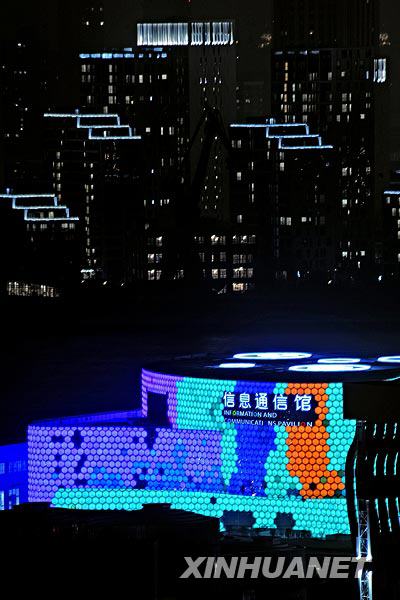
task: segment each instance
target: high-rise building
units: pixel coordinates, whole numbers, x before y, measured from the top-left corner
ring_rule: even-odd
[[[328,143],[333,144],[338,154],[336,181],[337,234],[339,241],[339,255],[336,261],[338,276],[351,280],[374,277],[381,255],[380,224],[383,185],[389,166],[389,140],[390,121],[385,117],[384,108],[388,102],[390,72],[385,49],[378,47],[376,3],[359,1],[318,3],[311,0],[304,2],[293,0],[286,3],[275,2],[275,25],[272,61],[272,114],[280,121],[288,123],[299,122],[308,123],[313,131],[319,131]]]
[[[173,203],[179,176],[180,166],[188,146],[189,133],[188,129],[189,117],[187,64],[182,53],[158,48],[143,49],[139,48],[116,52],[81,54],[81,102],[86,111],[94,111],[107,114],[117,112],[125,122],[134,127],[135,133],[143,138],[141,151],[145,159],[145,166],[141,174],[141,183],[143,191],[142,203],[150,226],[164,226]]]
[[[334,277],[336,242],[335,238],[334,167],[335,154],[331,145],[325,144],[320,135],[311,133],[308,125],[301,123],[280,124],[272,123],[233,124],[230,129],[232,147],[231,200],[232,221],[236,223],[237,228],[250,229],[257,238],[257,246],[254,255],[242,253],[239,261],[244,274],[250,269],[256,283],[270,283],[276,280],[294,281],[300,279],[326,281]]]
[[[191,138],[197,133],[188,162],[189,172],[193,177],[199,157],[204,125],[200,123],[206,105],[219,110],[226,126],[236,118],[236,55],[233,22],[227,22],[139,23],[137,37],[138,46],[125,51],[96,54],[81,54],[82,106],[87,110],[116,111],[142,134],[142,127],[151,148],[150,153],[155,172],[159,176],[160,169],[173,168],[180,164],[188,151]],[[227,191],[228,182],[223,153],[217,141],[213,150],[213,165],[208,169],[202,193],[201,205],[202,213],[208,217],[222,218],[227,205]],[[171,136],[169,146],[161,157],[161,149],[166,146],[166,136]],[[167,181],[167,188],[172,186]]]
[[[0,65],[0,183],[1,187],[17,187],[20,191],[23,185],[27,185],[26,192],[41,188],[42,167],[41,154],[42,149],[40,131],[41,116],[53,99],[53,89],[50,83],[51,64],[43,46],[22,35],[12,42],[3,41],[0,45],[1,58]]]
[[[385,189],[383,195],[383,222],[382,267],[380,277],[385,279],[385,281],[398,281],[400,274],[400,170],[396,169],[392,174],[392,178]]]
[[[136,240],[143,213],[142,197],[139,192],[140,186],[139,177],[143,167],[140,156],[140,136],[135,135],[131,127],[123,123],[118,114],[86,113],[50,113],[45,115],[48,126],[49,163],[54,194],[68,204],[76,215],[81,219],[82,225],[80,266],[83,281],[92,279],[122,286],[131,282],[134,277],[134,257]]]
[[[176,21],[185,22],[210,22],[223,21],[228,17],[235,22],[235,34],[234,38],[237,66],[237,85],[238,117],[243,120],[248,116],[255,117],[270,114],[269,105],[269,44],[265,44],[265,36],[271,36],[270,0],[261,3],[256,0],[250,0],[244,12],[241,0],[228,0],[218,3],[207,0],[171,0],[167,2],[160,0],[144,1],[127,4],[124,0],[104,0],[105,33],[106,47],[130,47],[134,42],[132,35],[132,24],[161,22],[168,23]]]
[[[390,143],[390,158],[392,170],[397,169],[400,161],[400,111],[397,109],[400,104],[400,79],[396,75],[400,69],[400,7],[398,3],[394,3],[390,0],[380,0],[379,5],[379,52],[385,57],[387,57],[388,69],[388,75],[390,79],[390,95],[387,102],[384,107],[383,119],[388,125],[387,130],[387,138]]]
[[[286,0],[282,3],[278,0],[273,0],[274,22],[274,46],[282,48],[287,47],[303,49],[308,48],[338,48],[372,46],[377,40],[377,16],[378,4],[377,0],[325,0],[321,2],[317,0]]]
[[[79,282],[79,218],[53,194],[17,194],[8,190],[6,194],[0,194],[1,255],[7,258],[2,261],[0,293],[12,296],[33,296],[49,298],[55,298],[77,286]]]
[[[148,259],[147,267],[138,268],[137,275],[138,279],[186,278],[185,267],[179,260],[169,275],[163,265],[170,248],[179,245],[178,238],[191,234],[188,223],[183,224],[183,215],[194,196],[202,225],[198,222],[192,233],[197,233],[204,228],[209,231],[208,222],[224,223],[229,218],[228,203],[229,181],[225,147],[217,136],[211,139],[206,132],[209,111],[218,111],[224,128],[234,120],[236,112],[236,56],[232,22],[138,23],[138,45],[121,51],[97,53],[81,53],[81,75],[82,105],[85,111],[95,111],[106,114],[117,112],[142,138],[143,169],[141,173],[142,195],[141,199],[144,215],[141,234],[149,251],[142,251],[142,259]],[[163,238],[163,252],[151,242]],[[192,195],[192,185],[200,189]],[[205,139],[208,147],[204,152]]]

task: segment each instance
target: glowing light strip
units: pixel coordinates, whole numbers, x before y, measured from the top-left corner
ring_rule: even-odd
[[[131,52],[125,52],[123,53],[92,53],[88,54],[84,53],[79,54],[79,59],[112,59],[131,58],[135,58],[135,53]],[[153,55],[148,56],[151,58]]]
[[[58,197],[51,194],[0,194],[0,198],[5,199],[12,199],[11,209],[25,212],[24,213],[24,222],[41,222],[62,221],[66,222],[75,221],[79,221],[79,217],[70,217],[70,210],[68,206],[58,204]],[[30,198],[37,198],[41,199],[46,198],[50,198],[53,200],[53,204],[43,205],[16,205],[17,200],[26,200]],[[34,213],[36,211],[65,211],[66,216],[62,217],[33,217],[29,216],[30,213]]]
[[[103,126],[98,126],[94,128],[93,127],[89,127],[89,139],[91,139],[93,135],[93,129],[102,129],[104,130],[104,134],[106,134],[107,130],[110,129],[116,129],[120,130],[121,136],[124,131],[127,133],[127,137],[132,137],[132,130],[130,126],[113,126],[109,127],[107,125]],[[104,135],[105,138],[108,135]]]
[[[265,128],[268,126],[265,124],[261,124],[257,123],[259,124],[230,124],[230,127],[233,128]]]
[[[279,129],[294,128],[292,127],[299,128],[304,128],[305,132],[305,135],[310,135],[309,130],[309,124],[297,123],[278,124],[274,123],[276,124],[267,124],[267,129],[266,136],[271,138],[270,133],[270,129]],[[280,136],[275,134],[274,137],[284,137],[285,135],[283,132]]]
[[[319,358],[318,363],[323,364],[356,364],[361,362],[361,359],[357,358],[326,358],[324,359],[320,359]]]
[[[395,364],[400,363],[400,355],[398,356],[387,356],[379,357],[377,360],[378,362],[383,363],[388,363]]]
[[[43,211],[57,211],[61,210],[66,212],[68,217],[69,215],[69,209],[67,206],[63,205],[61,206],[44,206],[46,207],[31,206],[24,208],[25,214],[30,213],[28,212]],[[19,210],[21,209],[17,209],[15,210]]]
[[[140,136],[131,136],[133,135],[125,136],[94,136],[89,134],[89,140],[98,140],[102,141],[113,140],[140,140],[143,138]]]
[[[256,366],[255,363],[221,363],[218,367],[218,368],[229,369],[244,369],[253,368]]]
[[[79,221],[79,217],[68,217],[64,218],[60,217],[48,218],[37,218],[27,217],[26,216],[25,221],[32,222],[43,222],[62,221],[66,222],[73,221]]]
[[[321,147],[322,141],[319,135],[292,136],[286,135],[281,136],[277,136],[279,140],[278,147],[280,149],[292,148],[297,146],[286,145],[286,140],[295,139],[302,139],[306,141],[318,139],[318,145],[304,145],[304,148],[315,147]]]
[[[44,206],[38,205],[31,205],[15,206],[13,203],[12,208],[16,210],[55,210],[63,208],[68,208],[65,206],[59,206],[58,204],[50,205],[42,205]]]
[[[371,365],[353,364],[345,364],[341,365],[329,364],[309,364],[305,365],[296,365],[289,367],[289,371],[302,372],[342,372],[361,371],[365,371],[371,369]]]
[[[281,135],[269,135],[267,136],[271,139],[306,139],[317,138],[322,139],[320,138],[322,137],[317,134],[295,134],[297,135],[289,134],[283,134]]]
[[[120,116],[117,114],[103,114],[99,113],[93,114],[83,114],[79,113],[75,114],[59,113],[45,113],[44,116],[54,118],[77,118],[77,123],[76,125],[78,129],[88,129],[88,140],[139,140],[143,137],[132,135],[132,128],[128,125],[121,125],[120,120]],[[120,136],[112,135],[114,136],[99,136],[93,135],[92,130],[95,129],[128,129],[128,135]],[[82,124],[82,119],[116,119],[116,124],[112,125],[95,125],[90,123],[86,124]]]
[[[72,113],[44,113],[43,117],[44,116],[46,118],[77,118],[79,115]]]
[[[137,23],[137,42],[138,46],[185,46],[189,45],[189,23]]]
[[[0,194],[0,198],[22,199],[31,198],[54,198],[54,194]]]
[[[137,23],[137,46],[177,46],[230,45],[234,44],[233,21],[216,21],[214,22],[194,22],[190,23],[186,22],[142,23]]]
[[[280,148],[284,151],[291,150],[314,150],[329,149],[333,149],[333,145],[319,145],[317,146],[293,146],[285,147],[287,146]]]
[[[93,119],[102,118],[106,119],[113,118],[120,119],[120,116],[117,114],[112,114],[106,113],[108,114],[98,113],[93,114],[73,113],[44,113],[44,118],[73,118],[80,119],[89,118]]]
[[[108,114],[110,113],[105,114],[101,113],[89,114],[79,113],[77,116],[82,119],[83,118],[115,118],[120,119],[120,116],[117,114]]]
[[[268,127],[272,128],[276,128],[297,127],[304,127],[307,129],[309,129],[309,125],[305,123],[268,123]]]
[[[78,128],[87,129],[110,129],[131,128],[127,125],[119,125],[121,124],[111,125],[106,124],[102,125],[84,124],[80,124],[79,123]]]
[[[245,353],[235,354],[233,358],[237,359],[262,360],[288,360],[305,359],[313,357],[311,353],[297,352],[256,352],[254,353]]]

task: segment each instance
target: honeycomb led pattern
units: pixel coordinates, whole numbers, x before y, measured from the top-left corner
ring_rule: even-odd
[[[392,375],[394,367],[384,367],[375,359],[362,359],[371,369],[361,372],[330,372],[330,366],[343,367],[343,357],[322,364],[317,362],[327,358],[313,355],[288,364],[287,359],[276,365],[258,363],[256,368],[242,369],[228,357],[200,361],[188,368],[181,362],[142,370],[142,411],[48,421],[31,425],[28,431],[29,477],[29,501],[34,502],[51,502],[53,506],[73,509],[138,510],[148,503],[171,503],[172,507],[221,518],[225,511],[253,512],[256,527],[274,528],[281,514],[293,517],[295,529],[308,530],[316,537],[349,532],[345,491],[345,463],[349,447],[354,437],[356,422],[343,419],[343,381],[351,379],[381,379]],[[227,398],[265,399],[269,402],[312,398],[302,415],[313,416],[292,422],[293,412],[271,420],[250,421],[240,418],[230,419],[226,417]],[[289,369],[297,364],[327,366],[327,372],[294,372]],[[226,370],[217,368],[225,362],[231,365]],[[314,383],[320,376],[325,381]],[[303,383],[296,381],[301,376]]]

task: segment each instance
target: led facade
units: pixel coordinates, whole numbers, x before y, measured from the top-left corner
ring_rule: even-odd
[[[139,411],[69,418],[32,424],[28,432],[29,482],[29,502],[50,502],[56,507],[98,510],[140,510],[144,504],[170,503],[173,507],[223,519],[225,511],[252,512],[256,527],[274,528],[283,514],[294,520],[294,530],[309,530],[316,538],[337,533],[349,533],[349,526],[345,484],[345,463],[356,429],[356,421],[343,418],[344,381],[383,380],[393,376],[397,366],[384,365],[376,359],[361,359],[363,365],[343,362],[347,357],[329,357],[304,353],[247,353],[276,357],[253,363],[229,357],[176,362],[143,369],[141,407]],[[369,368],[361,372],[344,370],[361,366]],[[318,372],[304,368],[318,365]],[[303,368],[302,372],[292,371],[295,366]],[[288,360],[288,354],[300,357]],[[242,369],[243,364],[248,364],[252,368]]]
[[[191,510],[206,515],[222,517],[225,510],[252,511],[258,527],[273,527],[279,513],[289,513],[294,517],[296,529],[308,529],[316,536],[348,531],[347,513],[345,496],[344,465],[349,446],[354,436],[355,422],[342,420],[343,387],[341,383],[296,384],[216,379],[170,375],[144,370],[142,376],[143,419],[151,416],[151,404],[166,401],[167,424],[159,428],[145,420],[134,425],[126,425],[126,415],[114,415],[115,422],[93,423],[73,419],[32,425],[29,429],[29,501],[50,501],[55,506],[90,509],[140,509],[144,503],[171,502],[174,508]],[[314,403],[314,423],[307,425],[234,423],[224,418],[224,399],[230,394],[252,398],[266,393],[271,397],[312,396]]]

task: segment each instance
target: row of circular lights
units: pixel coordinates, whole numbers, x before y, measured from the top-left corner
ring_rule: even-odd
[[[344,372],[365,371],[371,369],[371,365],[361,364],[361,359],[357,358],[333,357],[320,359],[315,364],[303,364],[290,366],[288,370],[298,372]],[[235,354],[233,358],[239,360],[254,361],[293,360],[309,359],[313,354],[301,352],[256,352],[254,353],[245,353]],[[256,362],[240,362],[236,363],[228,362],[219,364],[219,368],[230,369],[242,369],[255,368]],[[400,364],[400,356],[384,356],[378,358],[376,362],[388,364]]]

